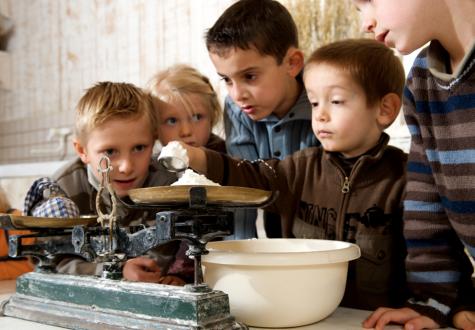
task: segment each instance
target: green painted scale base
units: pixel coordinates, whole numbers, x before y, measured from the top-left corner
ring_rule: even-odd
[[[130,282],[93,277],[57,274],[48,274],[32,272],[18,278],[16,292],[3,306],[3,314],[9,316],[72,329],[236,329],[248,329],[245,325],[239,323],[230,315],[228,296],[223,292],[210,290],[206,285],[179,287],[159,284]]]

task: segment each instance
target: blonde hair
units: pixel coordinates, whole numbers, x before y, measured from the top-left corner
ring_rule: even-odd
[[[165,102],[177,102],[183,105],[183,106],[188,113],[193,114],[194,106],[190,99],[191,94],[198,95],[202,100],[205,107],[209,110],[211,126],[212,128],[220,121],[222,114],[222,110],[215,91],[208,78],[192,67],[184,64],[178,64],[159,72],[147,83],[147,88],[151,95]]]
[[[94,129],[103,124],[111,119],[119,118],[128,119],[138,118],[145,116],[150,124],[150,128],[154,138],[157,138],[158,119],[154,110],[152,97],[142,89],[130,83],[104,82],[100,82],[86,90],[85,94],[80,99],[76,108],[75,134],[77,138],[84,142],[87,140],[87,135]]]

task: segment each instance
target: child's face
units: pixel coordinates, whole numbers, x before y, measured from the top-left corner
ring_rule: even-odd
[[[435,30],[433,15],[429,13],[432,6],[439,6],[431,1],[429,6],[427,0],[353,0],[361,15],[363,27],[364,31],[374,33],[375,39],[385,44],[389,47],[396,48],[401,54],[408,54],[421,47],[434,37],[430,34]]]
[[[381,135],[381,128],[378,122],[378,115],[379,105],[368,107],[366,101],[366,96],[362,88],[352,80],[348,73],[328,64],[312,64],[305,69],[304,81],[308,96],[312,106],[312,127],[313,131],[325,150],[332,152],[339,152],[349,158],[361,155],[376,145]]]
[[[91,165],[96,178],[101,182],[102,176],[97,170],[101,158],[104,154],[110,158],[113,169],[110,173],[110,182],[117,195],[121,197],[126,196],[128,189],[141,188],[148,174],[154,141],[149,122],[147,120],[146,116],[141,116],[143,117],[130,119],[116,118],[110,120],[92,130],[89,134],[86,144],[82,145],[79,141],[75,140],[75,148],[84,163]]]
[[[174,140],[181,141],[187,144],[197,147],[206,145],[209,139],[211,132],[211,123],[210,110],[204,105],[202,100],[199,95],[188,95],[189,100],[193,106],[193,115],[186,109],[183,104],[179,102],[161,103],[159,111],[159,127],[158,134],[160,142],[165,145]]]
[[[288,64],[289,60],[287,55],[281,65],[278,65],[275,58],[271,56],[264,56],[254,49],[245,50],[238,48],[232,48],[223,54],[210,53],[210,57],[218,73],[225,82],[229,94],[236,104],[253,120],[259,120],[269,116],[272,112],[280,118],[286,114],[295,101],[295,95],[292,95],[291,81],[295,81],[295,76],[301,71],[301,65],[297,68]]]

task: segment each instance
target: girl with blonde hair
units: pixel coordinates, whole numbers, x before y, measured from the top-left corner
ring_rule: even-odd
[[[177,140],[197,147],[202,146],[225,153],[225,145],[224,140],[212,133],[212,129],[221,120],[222,110],[217,95],[208,78],[192,67],[184,64],[177,64],[154,75],[148,84],[147,89],[154,98],[159,119],[158,130],[158,138],[161,144],[165,145],[172,141]]]

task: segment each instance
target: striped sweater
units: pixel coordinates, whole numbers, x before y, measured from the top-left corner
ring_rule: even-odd
[[[430,317],[442,326],[447,325],[453,312],[466,303],[465,308],[473,308],[475,297],[472,290],[471,277],[473,270],[467,253],[475,258],[475,43],[464,59],[460,69],[452,74],[447,73],[449,58],[447,53],[438,42],[433,41],[430,46],[423,50],[416,59],[409,75],[404,95],[404,114],[412,136],[408,167],[407,195],[404,203],[405,213],[405,226],[404,231],[407,242],[408,254],[406,261],[407,277],[413,296],[408,302],[409,306],[422,314]]]

